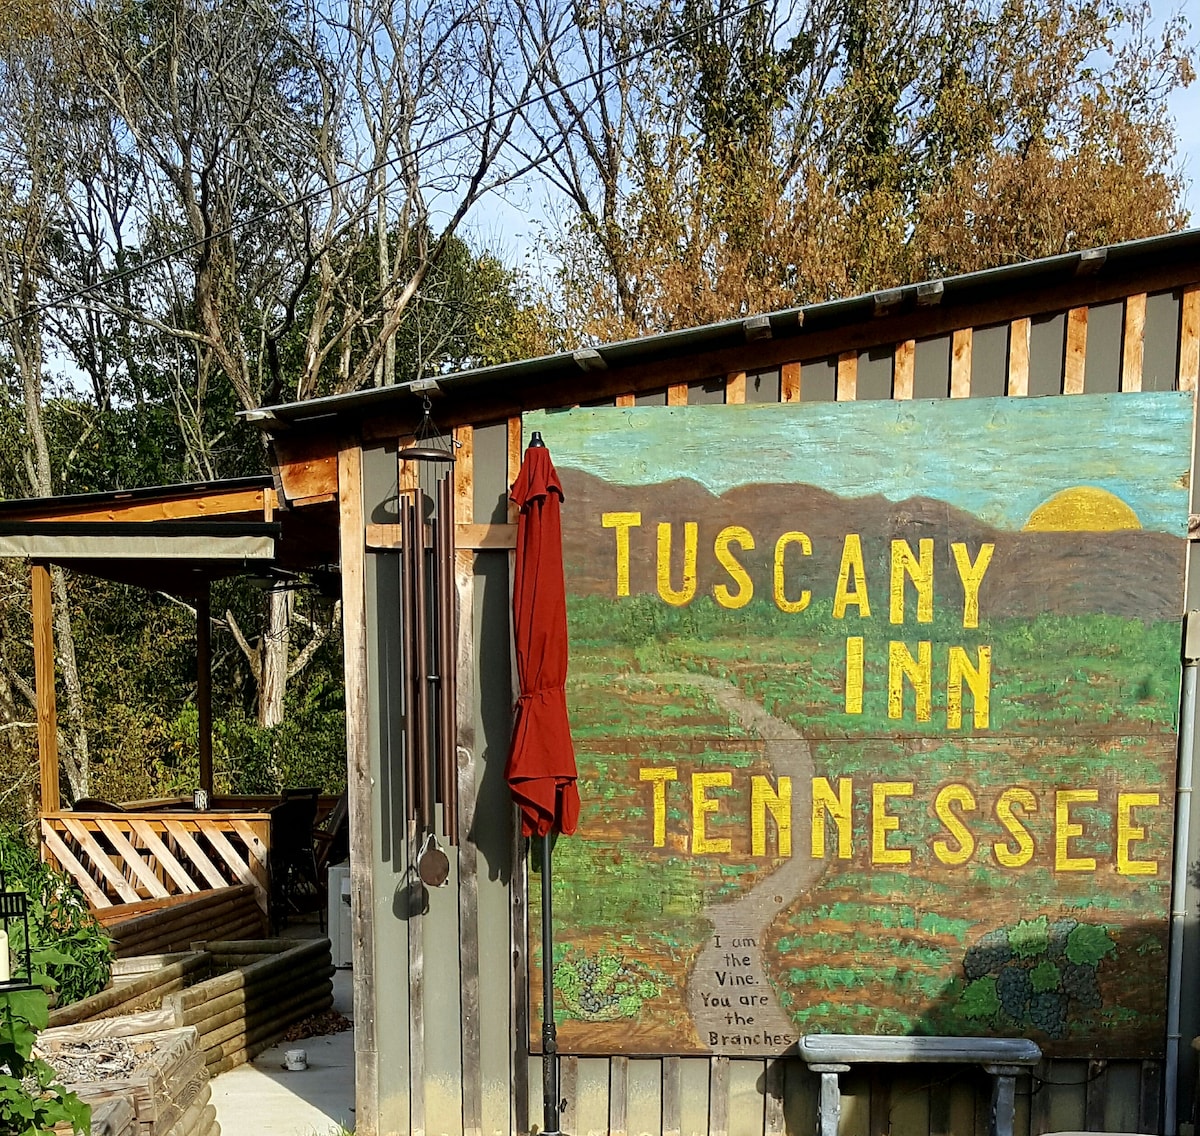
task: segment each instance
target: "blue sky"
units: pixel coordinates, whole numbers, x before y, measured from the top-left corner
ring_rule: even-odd
[[[989,399],[671,407],[595,408],[527,414],[526,430],[541,429],[558,468],[578,468],[616,484],[643,485],[690,477],[718,495],[738,485],[778,483],[810,484],[845,497],[881,494],[894,501],[925,495],[968,511],[999,528],[1021,529],[1034,509],[1062,489],[1083,485],[1105,488],[1135,510],[1144,528],[1185,535],[1189,497],[1181,481],[1190,464],[1192,395],[1177,392],[1036,399]]]

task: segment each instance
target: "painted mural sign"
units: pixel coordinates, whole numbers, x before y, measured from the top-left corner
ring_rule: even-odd
[[[559,1042],[565,1052],[780,1054],[804,1032],[1027,1035],[1056,1055],[1158,1055],[1163,1048],[1182,596],[1193,399],[1173,392],[1070,398],[591,409],[528,416],[546,438],[562,477],[571,659],[568,693],[584,802],[579,835],[557,842],[555,884]]]

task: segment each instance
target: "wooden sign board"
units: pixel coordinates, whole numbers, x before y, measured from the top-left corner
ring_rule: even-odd
[[[1159,1055],[1163,1051],[1183,580],[1192,426],[1192,396],[1173,392],[1066,398],[590,409],[527,416],[527,428],[542,430],[562,478],[571,658],[568,697],[584,802],[579,833],[556,843],[555,960],[560,1048],[575,1053],[781,1055],[805,1032],[1031,1036],[1053,1055]]]

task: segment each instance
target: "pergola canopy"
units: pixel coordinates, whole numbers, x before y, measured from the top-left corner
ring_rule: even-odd
[[[298,511],[279,510],[272,478],[267,476],[140,489],[0,502],[0,556],[28,558],[38,562],[58,564],[105,579],[190,596],[198,595],[214,579],[245,573],[296,572],[337,562],[336,506],[332,502]]]

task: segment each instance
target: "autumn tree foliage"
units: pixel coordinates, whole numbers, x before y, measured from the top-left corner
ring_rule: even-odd
[[[1168,95],[1194,77],[1185,22],[1177,19],[1151,35],[1149,7],[1118,0],[850,0],[775,1],[747,7],[724,0],[614,0],[591,5],[570,32],[547,8],[541,16],[559,50],[543,73],[547,108],[530,115],[533,131],[563,139],[550,173],[573,208],[550,240],[560,261],[557,302],[562,325],[584,340],[607,340],[723,319],[1165,232],[1185,224]],[[552,90],[579,56],[608,65],[617,78],[582,97]],[[663,50],[622,61],[656,38]]]

